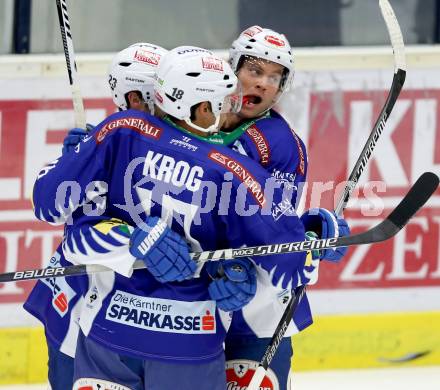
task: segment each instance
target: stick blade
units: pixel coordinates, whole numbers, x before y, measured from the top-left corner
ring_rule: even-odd
[[[379,224],[367,231],[351,236],[342,237],[337,241],[341,244],[337,246],[346,246],[380,242],[387,240],[397,234],[417,212],[429,199],[439,186],[439,180],[438,176],[430,172],[424,172],[419,178],[395,209]]]
[[[424,172],[419,178],[399,204],[391,213],[387,218],[387,219],[400,229],[404,226],[429,199],[437,189],[439,184],[439,177],[435,174],[431,172]]]

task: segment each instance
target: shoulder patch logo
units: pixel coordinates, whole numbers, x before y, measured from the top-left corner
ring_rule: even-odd
[[[228,156],[214,150],[209,153],[208,157],[234,174],[239,180],[245,184],[249,191],[260,206],[264,207],[266,203],[263,190],[259,182],[253,177],[251,173],[246,170],[240,163]]]
[[[260,159],[260,164],[264,166],[268,165],[270,158],[270,150],[268,142],[263,133],[259,130],[257,126],[253,125],[247,129],[246,132],[250,137],[257,149]]]
[[[130,118],[123,118],[117,119],[107,123],[96,133],[95,137],[97,144],[101,143],[110,132],[116,129],[121,128],[128,128],[133,130],[147,137],[153,138],[157,140],[160,138],[162,130],[161,128],[156,127],[148,122],[140,118],[128,117]]]

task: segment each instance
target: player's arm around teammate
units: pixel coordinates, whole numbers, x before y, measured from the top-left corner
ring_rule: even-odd
[[[48,349],[48,379],[52,390],[63,390],[73,387],[73,359],[75,355],[76,343],[79,328],[78,323],[78,318],[83,300],[83,294],[88,290],[88,276],[78,276],[71,278],[53,278],[42,281],[38,281],[24,304],[24,308],[31,314],[41,321],[44,326]],[[107,79],[115,105],[120,111],[131,109],[154,112],[153,96],[153,83],[157,65],[164,54],[166,50],[156,45],[148,43],[136,43],[116,54],[110,65]],[[94,128],[88,125],[88,129],[72,129],[65,138],[63,145],[62,154],[74,153],[77,146]],[[48,266],[52,267],[67,266],[73,264],[65,258],[61,243],[50,260]]]
[[[137,113],[133,111],[122,114],[116,114],[112,116],[99,125],[94,133],[92,138],[84,140],[75,151],[79,160],[82,155],[89,156],[94,155],[96,164],[86,167],[82,170],[78,170],[76,179],[80,187],[79,201],[87,186],[89,179],[98,176],[100,181],[108,184],[107,191],[100,194],[101,198],[105,198],[105,206],[115,214],[115,217],[119,217],[123,220],[122,216],[128,217],[129,220],[130,215],[118,209],[114,206],[116,201],[122,200],[121,187],[117,182],[125,173],[120,172],[118,166],[113,164],[120,164],[123,169],[125,163],[131,161],[131,156],[119,152],[126,150],[136,151],[140,148],[148,147],[148,151],[159,147],[157,143],[158,139],[158,134],[162,133],[162,146],[176,151],[176,147],[169,146],[171,141],[176,138],[167,141],[167,133],[166,126],[162,124],[150,116]],[[91,376],[103,380],[109,380],[131,388],[139,388],[140,379],[132,379],[135,375],[129,367],[129,375],[125,376],[127,372],[127,365],[121,366],[117,364],[119,358],[111,359],[112,354],[107,350],[110,340],[113,347],[112,351],[117,350],[115,343],[125,344],[125,352],[128,345],[132,348],[132,354],[135,354],[134,349],[138,350],[144,346],[150,354],[154,351],[158,353],[158,348],[170,358],[170,354],[188,353],[195,354],[203,348],[214,348],[208,343],[191,343],[191,348],[187,350],[184,346],[177,343],[161,342],[163,333],[153,329],[141,331],[151,333],[149,338],[145,337],[145,332],[141,337],[137,337],[134,333],[137,327],[133,328],[128,325],[134,321],[138,322],[140,317],[133,317],[134,312],[128,316],[126,312],[126,307],[123,311],[115,301],[121,302],[121,293],[116,291],[112,296],[114,300],[107,318],[100,317],[97,324],[105,324],[105,326],[94,326],[81,312],[81,323],[84,331],[88,324],[93,326],[89,329],[95,336],[94,341],[107,339],[107,346],[100,354],[101,348],[96,346],[92,341],[88,342],[80,336],[80,357],[77,359],[79,366],[77,370],[78,386],[87,384],[80,381]],[[155,385],[162,389],[173,388],[171,384],[165,384],[171,381],[175,387],[175,381],[178,380],[180,388],[192,388],[193,383],[186,383],[183,379],[179,382],[179,375],[185,375],[191,378],[197,377],[201,388],[217,388],[222,389],[226,386],[222,380],[224,376],[224,360],[221,360],[219,355],[219,360],[215,359],[217,366],[221,368],[218,372],[218,377],[212,375],[212,371],[206,369],[206,365],[198,364],[195,368],[193,363],[191,366],[180,364],[177,366],[170,364],[165,364],[168,370],[159,370],[157,364],[146,366],[146,362],[142,363],[143,369],[155,374],[157,376],[148,376],[149,380],[157,379],[161,383],[151,384],[151,389]],[[86,295],[85,300],[85,307],[92,312],[98,308],[100,303],[109,303],[105,300],[108,295],[103,294],[102,288],[113,285],[110,279],[104,285],[100,284],[90,286],[89,291]],[[130,291],[134,288],[151,288],[151,286],[162,289],[161,284],[155,283],[150,279],[149,283],[139,281],[126,284],[126,280],[117,276],[114,282],[117,283],[115,287],[121,292],[124,287]],[[211,113],[209,105],[201,105],[201,111],[196,112],[196,125],[209,127],[214,124],[216,116]],[[161,327],[165,327],[169,328],[171,324],[167,322],[171,319],[167,316],[164,317],[164,322],[159,322],[155,315],[148,323],[148,328]],[[123,315],[125,323],[118,325],[113,320],[113,324],[118,331],[115,330],[111,333],[105,331],[111,323],[109,319],[115,317],[119,318]],[[87,364],[87,356],[93,356],[96,364],[97,360],[103,358],[103,365],[99,365],[99,371],[89,372],[96,366]],[[115,332],[117,337],[119,330],[121,333],[123,328],[130,331],[131,337],[119,337],[113,338]],[[61,157],[60,162],[52,170],[68,169],[68,165],[64,164]],[[116,128],[113,126],[117,123],[130,123],[134,125],[135,129],[123,126]],[[78,200],[62,198],[62,200],[68,200],[62,204],[77,204],[83,206]],[[53,215],[57,211],[52,209],[46,210],[40,205],[42,212],[49,216]],[[193,335],[179,335],[178,339],[188,340],[193,339]],[[105,371],[106,363],[116,364],[112,368],[111,372]],[[192,323],[196,330],[200,327],[199,320],[194,319]],[[151,177],[156,177],[156,167],[152,166],[153,171],[149,172]],[[221,322],[217,317],[215,329],[221,329]],[[217,339],[216,333],[208,332],[207,337]],[[168,331],[169,337],[176,338],[178,334]],[[199,151],[206,151],[207,147],[203,147],[203,145],[198,145]],[[98,205],[98,197],[94,196],[92,204]],[[176,317],[176,327],[182,327],[180,320]],[[221,348],[222,340],[218,340],[213,347],[217,345]],[[200,122],[197,120],[200,115],[207,123]],[[165,296],[160,297],[154,296],[155,300],[169,298]],[[148,296],[143,296],[142,303],[151,298]],[[189,291],[200,293],[194,286]],[[196,376],[191,373],[196,369],[200,371]],[[176,137],[179,132],[168,130]],[[231,81],[222,84],[227,84],[234,83],[231,74]],[[208,325],[206,322],[204,331],[208,331]],[[176,306],[175,299],[169,303]],[[209,62],[213,59],[207,56],[206,60]],[[133,145],[129,148],[126,148],[126,143]],[[136,195],[136,191],[132,189],[132,195]],[[145,127],[145,121],[148,121],[149,126]],[[68,176],[73,178],[73,174],[69,172]],[[63,214],[69,218],[68,211]],[[143,150],[141,155],[145,156],[146,152]],[[190,302],[194,302],[194,297],[191,297]],[[212,240],[214,235],[207,236]],[[158,157],[162,158],[163,154],[158,154]],[[69,211],[77,209],[73,207],[68,210]],[[218,379],[218,387],[214,382]],[[223,232],[222,236],[227,237],[227,235]],[[217,105],[212,104],[211,107],[217,107]],[[182,362],[183,359],[175,357]],[[149,135],[144,135],[147,130]],[[58,177],[54,174],[51,178]],[[162,288],[167,288],[164,283]],[[194,361],[194,356],[189,359]],[[168,375],[173,371],[173,376]],[[116,160],[111,159],[115,155]],[[221,171],[221,169],[217,167],[217,171]],[[209,318],[202,317],[207,321]],[[87,385],[97,384],[94,382]],[[209,224],[205,222],[204,227]],[[197,140],[192,141],[197,144]],[[140,154],[135,154],[136,158]],[[116,183],[113,187],[111,183]],[[99,204],[104,206],[104,202]],[[100,207],[95,207],[94,211]],[[191,286],[195,283],[191,281]],[[96,336],[98,332],[100,337]],[[109,170],[110,166],[113,169]],[[79,213],[79,210],[74,211]],[[102,316],[105,313],[101,312]],[[202,335],[197,335],[197,338]],[[120,367],[120,370],[115,367]],[[204,284],[202,279],[202,286]]]

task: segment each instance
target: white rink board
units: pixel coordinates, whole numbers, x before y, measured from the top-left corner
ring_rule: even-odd
[[[440,386],[440,366],[432,367],[402,368],[373,370],[369,369],[359,370],[327,371],[300,373],[293,374],[292,381],[292,390],[368,390],[376,389],[381,390],[413,390],[417,388],[425,390],[438,390]],[[47,390],[47,385],[42,384],[40,385],[26,385],[0,386],[0,390]]]

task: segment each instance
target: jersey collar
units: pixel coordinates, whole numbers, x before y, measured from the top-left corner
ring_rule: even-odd
[[[164,117],[163,120],[175,128],[194,138],[213,144],[226,146],[232,144],[236,140],[250,127],[255,124],[257,120],[270,117],[270,113],[269,111],[258,118],[243,122],[242,124],[232,131],[228,132],[221,131],[215,134],[211,135],[207,137],[203,137],[195,134],[187,130],[173,122],[172,119],[167,116]]]

